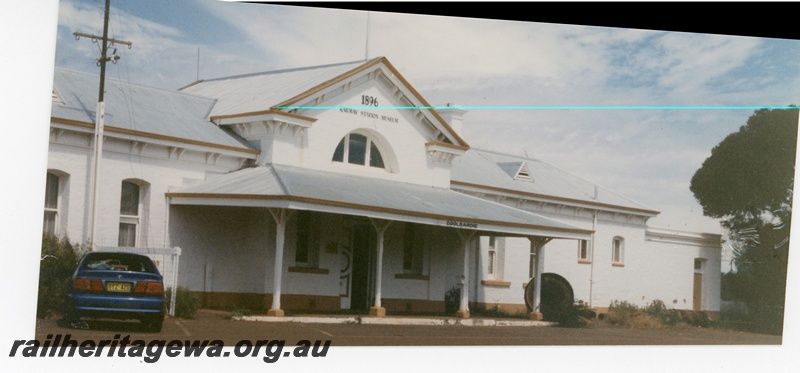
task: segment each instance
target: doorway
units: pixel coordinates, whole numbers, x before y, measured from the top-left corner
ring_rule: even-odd
[[[703,270],[704,260],[697,257],[694,261],[693,291],[693,311],[702,311],[702,296]]]
[[[373,280],[372,278],[374,263],[373,247],[376,240],[376,234],[374,229],[371,225],[363,224],[358,224],[353,227],[351,243],[352,251],[352,278],[350,310],[363,311],[369,310],[372,298]]]

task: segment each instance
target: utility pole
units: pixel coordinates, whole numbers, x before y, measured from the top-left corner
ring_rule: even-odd
[[[77,32],[73,33],[78,41],[82,37],[90,38],[94,44],[99,40],[101,41],[101,56],[96,63],[101,68],[98,101],[96,115],[94,147],[94,156],[92,162],[92,185],[90,217],[90,227],[89,236],[86,243],[91,250],[96,243],[97,230],[96,226],[98,212],[99,190],[100,181],[99,180],[104,134],[104,125],[105,105],[104,101],[105,79],[105,72],[106,62],[110,61],[114,64],[120,58],[116,54],[116,47],[112,57],[108,57],[108,47],[110,41],[112,47],[116,44],[123,44],[131,48],[132,42],[108,38],[108,26],[109,18],[110,0],[105,0],[105,6],[104,17],[103,36],[101,37]]]

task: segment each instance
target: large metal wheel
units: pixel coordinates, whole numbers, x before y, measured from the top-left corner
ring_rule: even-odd
[[[574,302],[574,293],[572,288],[568,281],[563,277],[554,273],[543,273],[541,277],[542,281],[541,298],[541,306],[546,308],[563,307],[571,306]],[[525,288],[524,295],[525,302],[529,312],[533,312],[533,305],[535,278],[529,281]]]

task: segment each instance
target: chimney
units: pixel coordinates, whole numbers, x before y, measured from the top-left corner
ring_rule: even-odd
[[[468,111],[457,108],[457,105],[451,103],[447,103],[445,108],[438,108],[437,111],[438,113],[458,135],[463,137],[462,127],[463,115]]]

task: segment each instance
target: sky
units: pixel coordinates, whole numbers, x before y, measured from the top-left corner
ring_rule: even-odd
[[[649,225],[686,231],[724,233],[717,219],[705,217],[689,188],[691,178],[717,143],[746,123],[753,109],[594,109],[568,109],[572,106],[783,106],[800,103],[800,40],[590,26],[276,5],[187,0],[159,1],[113,1],[110,17],[109,36],[134,43],[130,49],[120,45],[116,54],[122,58],[108,69],[108,77],[173,90],[202,79],[359,60],[384,55],[431,105],[481,106],[465,114],[463,136],[472,147],[506,152],[546,161],[661,212]],[[94,60],[100,56],[99,47],[86,39],[74,40],[73,31],[102,35],[103,0],[62,0],[59,4],[55,66],[98,74]],[[510,106],[559,106],[565,109],[490,109]],[[729,267],[730,248],[726,246],[724,267]]]
[[[474,106],[783,106],[800,102],[800,40],[709,34],[378,12],[370,12],[276,5],[227,3],[209,0],[112,1],[109,36],[133,42],[132,48],[118,46],[119,62],[108,67],[108,77],[173,90],[200,79],[350,61],[385,56],[429,103]],[[647,109],[627,110],[562,108],[558,109],[472,109],[464,116],[464,138],[473,147],[512,153],[546,161],[662,212],[648,225],[683,230],[722,233],[718,221],[705,217],[689,189],[690,179],[717,143],[746,123],[752,109]],[[18,115],[4,122],[2,167],[15,177],[0,184],[7,195],[34,190],[31,198],[40,206],[44,189],[43,172],[29,182],[15,182],[20,162],[6,150],[29,151],[19,139],[29,136],[45,140],[26,154],[25,169],[45,170],[47,129],[23,123],[49,123],[49,104],[28,107],[25,94],[40,96],[52,87],[52,66],[99,74],[95,61],[100,49],[87,39],[75,40],[73,31],[101,35],[103,0],[42,0],[45,6],[17,5],[13,12],[0,12],[0,23],[7,35],[2,40],[3,88],[3,111]],[[30,225],[12,225],[28,216],[24,199],[3,200],[6,227],[34,237],[42,230]],[[21,270],[5,284],[37,280],[26,276],[37,273],[35,262],[29,271]],[[30,211],[32,221],[42,222],[39,207]],[[39,74],[23,76],[28,68]],[[799,278],[790,270],[790,280]]]
[[[173,90],[201,79],[358,60],[384,55],[432,105],[497,106],[781,106],[800,103],[800,43],[796,40],[470,18],[211,1],[142,1],[113,2],[110,17],[110,37],[133,42],[133,48],[118,46],[119,61],[108,68],[109,77]],[[469,110],[464,119],[464,137],[472,147],[508,152],[549,162],[661,212],[649,225],[681,230],[723,233],[717,220],[705,217],[689,189],[690,179],[718,142],[745,123],[753,109],[663,110],[496,109],[482,108]],[[62,0],[59,4],[55,67],[95,73],[99,47],[86,39],[74,40],[73,31],[102,35],[102,0]]]

